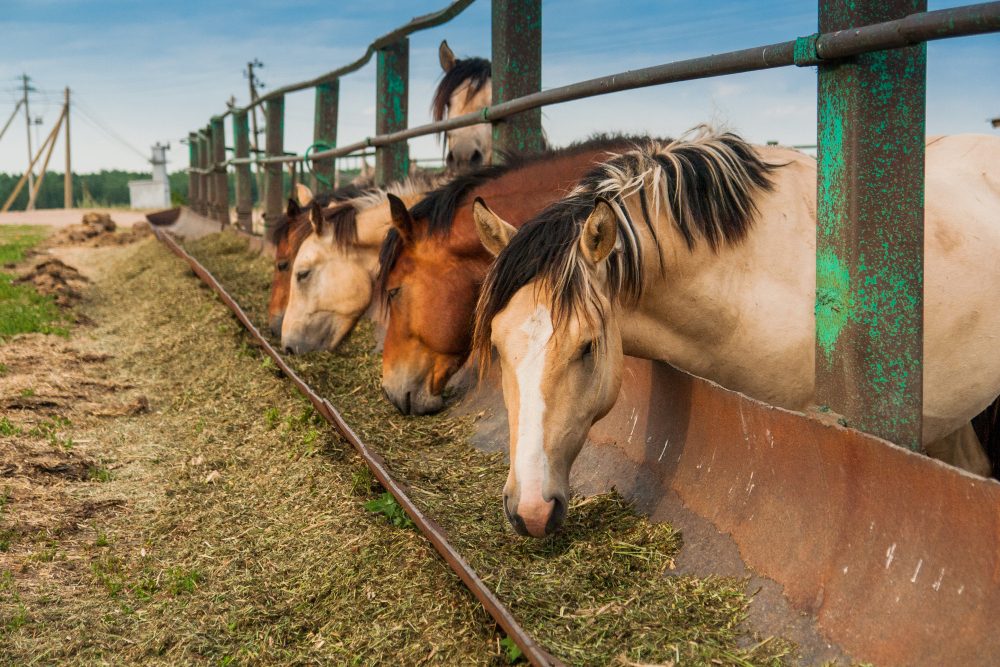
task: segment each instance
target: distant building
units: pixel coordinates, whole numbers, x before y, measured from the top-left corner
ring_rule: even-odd
[[[128,182],[130,197],[130,206],[134,209],[160,209],[169,207],[171,203],[170,196],[170,191],[166,167],[167,162],[165,155],[170,143],[164,146],[158,143],[152,147],[152,180],[136,180]]]

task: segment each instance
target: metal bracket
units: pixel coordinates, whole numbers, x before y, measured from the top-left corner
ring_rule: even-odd
[[[821,64],[822,60],[818,53],[817,44],[821,33],[815,33],[809,36],[796,38],[793,52],[794,64],[799,67],[806,67]]]

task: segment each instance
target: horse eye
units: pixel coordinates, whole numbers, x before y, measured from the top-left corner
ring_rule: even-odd
[[[591,355],[593,351],[593,340],[588,340],[580,346],[578,353],[578,357],[582,359],[587,357]]]
[[[296,277],[299,282],[303,281],[307,279],[311,273],[311,270],[308,269],[297,272]]]
[[[276,266],[277,270],[282,272],[286,271],[290,268],[289,261],[285,260],[285,261],[278,262]]]
[[[401,287],[395,287],[387,291],[387,295],[390,300],[394,300],[398,295],[400,291]]]

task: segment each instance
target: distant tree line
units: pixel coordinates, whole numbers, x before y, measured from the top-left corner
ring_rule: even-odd
[[[128,182],[134,180],[151,179],[151,172],[140,172],[117,170],[103,170],[97,173],[83,174],[73,173],[73,206],[79,208],[126,207],[130,205]],[[46,175],[36,201],[36,209],[63,208],[64,190],[63,173],[50,171]],[[188,204],[188,175],[184,171],[168,174],[172,204],[183,205]],[[0,173],[0,207],[6,200],[23,174]],[[28,199],[28,188],[26,183],[12,205],[11,210],[25,210]],[[235,174],[229,173],[229,202],[235,202]],[[251,183],[254,201],[259,202],[256,178],[252,178]],[[287,172],[284,174],[285,192],[290,192],[291,179]],[[358,174],[356,170],[341,172],[343,178],[348,180]],[[312,177],[307,174],[305,182],[311,185]]]

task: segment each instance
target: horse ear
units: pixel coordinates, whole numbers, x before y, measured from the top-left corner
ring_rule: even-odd
[[[397,229],[405,240],[410,240],[413,236],[413,220],[404,202],[398,197],[388,192],[387,196],[390,204],[390,209],[393,226]]]
[[[317,203],[313,201],[310,211],[310,222],[314,232],[318,236],[322,236],[327,226],[328,226],[323,213],[323,208]]]
[[[510,240],[517,230],[493,212],[485,203],[482,198],[477,197],[473,205],[473,216],[479,237],[484,247],[495,257],[507,246]]]
[[[602,262],[611,254],[617,242],[617,217],[614,210],[609,202],[602,198],[598,198],[595,203],[595,207],[584,224],[580,240],[580,249],[584,256],[595,264]]]
[[[454,54],[448,45],[446,40],[442,40],[439,49],[439,60],[443,71],[446,72],[450,71],[456,64],[456,59]]]
[[[309,206],[312,202],[314,196],[310,188],[301,183],[297,183],[295,187],[295,198],[300,206],[303,207]]]
[[[301,214],[302,210],[295,198],[291,197],[287,200],[286,212],[286,216],[290,219],[296,218]]]

